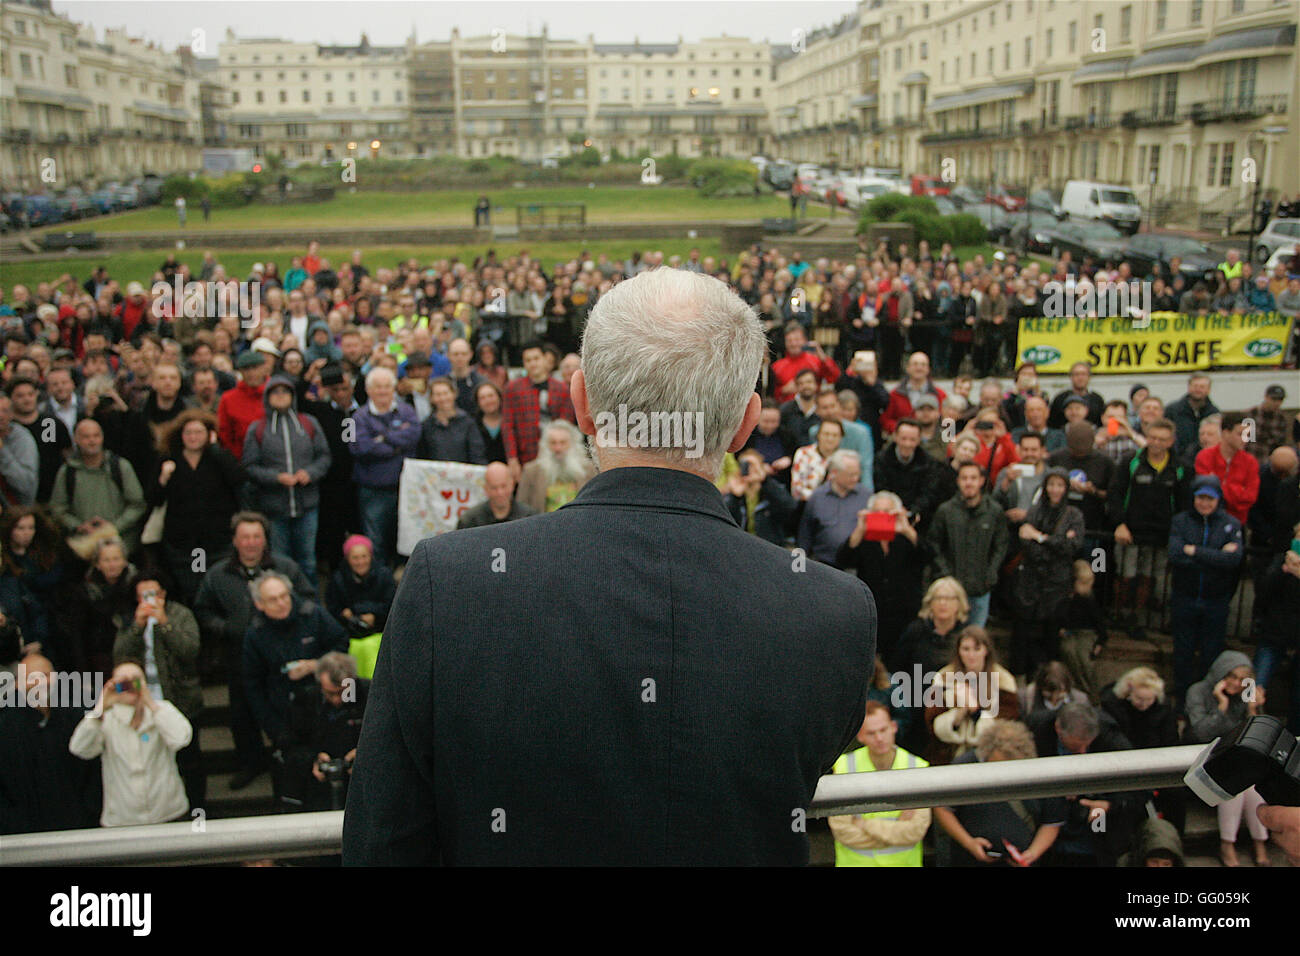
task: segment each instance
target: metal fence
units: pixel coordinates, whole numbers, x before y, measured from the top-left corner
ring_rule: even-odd
[[[1148,790],[1179,785],[1186,771],[1203,747],[1197,745],[1166,748],[920,768],[905,770],[823,776],[808,812],[813,817],[894,809],[971,804],[1095,792]],[[269,858],[317,857],[338,854],[342,848],[342,811],[260,817],[7,836],[0,838],[0,866],[205,865]]]

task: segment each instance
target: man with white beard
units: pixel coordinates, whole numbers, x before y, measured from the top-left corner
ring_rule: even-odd
[[[565,420],[555,419],[544,430],[538,457],[524,467],[519,486],[517,499],[540,513],[552,512],[571,501],[582,487],[595,475],[595,469],[580,439],[581,435],[577,428]]]

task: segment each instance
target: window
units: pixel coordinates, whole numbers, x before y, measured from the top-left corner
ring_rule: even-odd
[[[738,100],[742,98],[741,89],[737,87],[738,88],[733,88],[733,99]]]
[[[277,74],[277,81],[284,81],[286,75],[284,71],[279,71]]]
[[[1227,187],[1232,184],[1232,180],[1234,167],[1234,143],[1229,142],[1222,145],[1222,160],[1220,186]]]
[[[1167,0],[1157,0],[1156,4],[1155,25],[1157,30],[1165,30],[1167,25],[1167,19],[1168,7]]]
[[[926,41],[921,41],[919,48],[919,56],[920,60],[924,61],[928,59],[928,45]]]
[[[1202,22],[1203,10],[1203,0],[1191,0],[1189,11],[1189,22],[1193,25],[1198,25]],[[1212,182],[1206,185],[1212,185]]]
[[[15,20],[14,23],[15,31],[20,35],[27,36],[27,25],[26,21],[20,20]]]
[[[975,52],[970,53],[970,72],[973,78],[977,69],[977,56]]]
[[[32,64],[31,55],[24,53],[19,53],[19,64],[21,75],[25,78],[32,78]]]
[[[1068,51],[1073,54],[1076,51],[1077,41],[1077,21],[1072,21],[1068,26]]]
[[[260,104],[264,102],[264,96],[263,91],[259,90],[255,92],[255,99],[256,103]]]
[[[1244,0],[1232,0],[1231,11],[1234,14],[1238,14],[1244,12],[1245,4]]]
[[[305,82],[308,78],[308,72],[304,70],[300,74],[300,79]]]
[[[1177,103],[1178,81],[1178,74],[1172,73],[1165,76],[1165,87],[1163,109],[1165,117],[1173,117],[1176,112]]]
[[[1127,43],[1131,42],[1132,26],[1132,6],[1123,6],[1120,11],[1120,26],[1121,42]]]
[[[287,103],[287,91],[281,90],[279,93],[279,103]]]
[[[350,104],[356,104],[357,100],[357,94],[355,90],[350,90],[348,95]]]
[[[232,104],[237,106],[240,102],[240,94],[237,90],[232,93]],[[107,125],[107,120],[101,120],[103,125]]]
[[[310,103],[310,91],[304,90],[302,93],[302,103]]]
[[[694,118],[694,132],[704,134],[712,134],[714,131],[714,118],[710,116],[698,116]]]
[[[987,50],[986,57],[986,72],[992,74],[994,69],[994,48],[990,46]]]
[[[1032,60],[1032,37],[1026,37],[1024,47],[1024,67],[1030,67]]]
[[[1252,105],[1255,91],[1257,65],[1258,61],[1254,59],[1240,60],[1240,77],[1238,97],[1238,106],[1245,107]]]
[[[256,82],[261,82],[262,78],[262,75],[260,71],[255,71],[253,75]]]
[[[901,71],[902,67],[902,50],[900,46],[894,50],[894,68],[895,72]]]
[[[334,101],[334,96],[333,91],[327,91],[325,95],[327,104],[332,104]]]
[[[1208,144],[1208,152],[1207,175],[1205,185],[1210,188],[1215,185],[1216,176],[1218,169],[1218,153],[1219,149],[1218,144]]]
[[[1047,29],[1045,32],[1045,45],[1044,54],[1045,58],[1051,58],[1053,54],[1054,38],[1054,29]]]

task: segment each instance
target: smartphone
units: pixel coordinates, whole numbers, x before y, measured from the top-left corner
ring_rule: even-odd
[[[740,461],[739,466],[741,477],[746,477],[749,475],[751,463],[748,459]]]
[[[1300,538],[1292,540],[1290,544],[1290,550],[1296,554],[1300,555]]]
[[[1001,852],[987,849],[984,852],[987,857],[994,859],[1001,859],[1003,855]]]

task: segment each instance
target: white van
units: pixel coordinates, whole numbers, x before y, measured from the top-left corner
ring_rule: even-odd
[[[1135,192],[1128,187],[1088,181],[1068,181],[1065,187],[1060,204],[1063,212],[1072,218],[1102,220],[1129,234],[1137,233],[1143,215],[1143,211]]]

